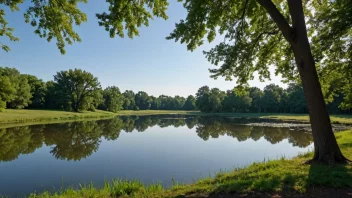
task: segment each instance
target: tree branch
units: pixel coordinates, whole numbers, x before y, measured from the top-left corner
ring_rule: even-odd
[[[293,30],[287,21],[274,4],[271,0],[257,0],[257,1],[260,5],[266,9],[269,14],[280,30],[287,41],[291,44],[293,43],[293,41],[292,34]]]

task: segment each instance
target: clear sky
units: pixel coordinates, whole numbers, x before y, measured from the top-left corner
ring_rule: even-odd
[[[83,69],[92,73],[98,77],[103,87],[115,85],[122,90],[145,91],[149,94],[157,96],[161,94],[186,96],[195,93],[200,86],[207,85],[211,87],[217,87],[223,90],[231,89],[237,84],[233,81],[225,81],[222,77],[215,80],[209,77],[208,68],[214,67],[207,61],[202,52],[209,49],[217,43],[218,38],[211,44],[207,43],[193,52],[187,51],[186,45],[165,39],[174,28],[176,23],[187,15],[181,3],[172,0],[167,13],[170,18],[166,21],[162,19],[155,19],[151,21],[149,27],[141,27],[140,36],[133,39],[116,37],[112,40],[104,29],[98,26],[95,14],[106,10],[107,4],[103,1],[89,1],[89,3],[81,5],[82,10],[87,13],[88,22],[76,28],[82,39],[82,43],[75,43],[71,46],[66,46],[66,55],[61,55],[54,42],[49,43],[33,33],[34,28],[24,22],[23,13],[27,5],[21,5],[19,12],[12,13],[7,10],[6,18],[9,22],[9,26],[15,28],[14,35],[20,38],[20,42],[10,42],[2,41],[10,46],[11,50],[9,53],[0,50],[0,66],[15,67],[22,73],[32,74],[46,81],[53,80],[53,75],[58,71],[76,68]],[[273,83],[283,86],[280,76],[274,76],[272,71],[272,81],[261,82],[257,79],[249,83],[263,89],[265,85]]]

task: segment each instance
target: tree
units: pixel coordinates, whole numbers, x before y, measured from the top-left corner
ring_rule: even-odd
[[[57,84],[56,85],[54,81],[48,81],[45,83],[46,91],[47,89],[45,96],[45,100],[44,98],[45,103],[44,105],[46,109],[60,109],[60,97],[58,93]]]
[[[21,109],[28,106],[31,97],[30,88],[26,77],[20,73],[17,69],[5,67],[5,68],[0,67],[0,98],[2,102],[0,102],[0,108],[5,106],[4,104],[6,103],[6,107],[11,108]]]
[[[182,110],[183,107],[185,103],[186,99],[183,97],[176,95],[173,99],[174,103],[174,107],[171,109],[178,110]]]
[[[281,102],[281,98],[283,91],[283,89],[277,85],[273,84],[269,84],[271,85],[267,85],[264,89],[264,95],[262,99],[263,102],[262,102],[264,109],[265,112],[279,112],[280,102]]]
[[[186,100],[183,107],[184,110],[195,110],[197,109],[196,104],[196,100],[194,96],[193,95],[189,95]]]
[[[209,102],[209,98],[210,90],[208,86],[204,86],[200,88],[199,88],[196,94],[196,105],[199,110],[203,112],[208,112],[210,111],[209,106],[210,108]]]
[[[111,86],[113,87],[107,87],[103,92],[103,97],[104,101],[102,107],[103,110],[107,110],[112,112],[116,112],[122,109],[123,108],[124,98],[122,94],[121,93],[119,88],[115,86]]]
[[[245,89],[237,90],[240,89],[235,87],[233,90],[228,90],[224,99],[222,103],[223,105],[223,110],[229,112],[240,112],[245,113],[243,112],[248,112],[251,106],[252,99],[249,97],[249,93],[248,90]]]
[[[210,91],[208,99],[208,103],[209,107],[208,106],[210,112],[220,112],[222,109],[222,101],[224,100],[226,93],[222,91],[217,88],[212,88]]]
[[[298,73],[303,86],[313,132],[315,150],[313,160],[329,163],[346,161],[339,148],[333,133],[328,112],[324,99],[307,33],[306,18],[309,24],[311,18],[319,18],[318,12],[316,16],[311,10],[331,10],[335,8],[334,13],[337,19],[342,18],[346,12],[350,11],[348,0],[328,1],[305,1],[303,6],[302,0],[291,0],[274,2],[270,0],[259,0],[253,1],[245,0],[237,1],[227,0],[219,1],[185,0],[184,5],[188,12],[187,20],[181,20],[168,38],[186,43],[189,50],[193,50],[198,46],[203,44],[203,39],[206,35],[209,41],[215,40],[216,30],[225,35],[224,41],[205,54],[209,61],[216,65],[221,64],[220,69],[212,69],[213,77],[224,76],[228,79],[237,77],[239,83],[243,84],[253,78],[254,71],[258,71],[261,78],[270,78],[268,65],[273,64],[277,66],[277,71],[289,79],[294,79],[293,73]],[[126,22],[130,35],[137,34],[136,27],[142,25],[129,20],[132,14],[127,11],[136,4],[143,8],[140,13],[132,13],[137,17],[144,17],[146,25],[150,16],[141,5],[135,2],[125,0],[110,7],[108,12],[97,16],[101,20],[100,25],[105,26],[111,35],[116,33],[121,36],[123,22]],[[167,2],[162,0],[159,6],[154,4],[152,14],[166,18],[165,13]],[[352,28],[351,16],[347,15],[345,24],[344,31]],[[335,40],[332,36],[326,39]],[[296,71],[294,71],[294,63],[296,63]],[[337,33],[341,32],[338,28]]]
[[[124,98],[124,102],[123,106],[124,110],[134,110],[136,106],[135,101],[135,93],[131,90],[126,90],[123,94]]]
[[[30,100],[32,100],[31,101],[28,107],[31,108],[43,108],[45,105],[45,96],[47,91],[45,82],[42,81],[44,80],[39,79],[36,77],[32,75],[26,74],[27,75],[23,75],[27,78],[28,83],[30,86],[31,94],[32,96]]]
[[[10,78],[8,76],[4,76],[0,75],[0,111],[3,111],[6,107],[6,102],[10,101],[12,97],[16,91],[14,88],[15,87],[12,87]]]
[[[306,98],[313,133],[315,150],[313,160],[327,163],[342,162],[346,161],[339,148],[333,133],[328,112],[324,99],[309,41],[307,31],[306,21],[315,16],[311,11],[337,2],[325,1],[319,3],[315,1],[305,1],[303,6],[302,0],[291,0],[275,2],[267,0],[248,1],[250,0],[234,1],[229,0],[212,2],[196,0],[186,0],[184,6],[188,12],[187,18],[176,25],[176,29],[168,38],[187,43],[188,49],[192,50],[203,43],[203,37],[207,35],[208,40],[212,41],[215,37],[217,28],[221,34],[225,34],[225,40],[205,54],[209,61],[216,65],[222,64],[219,69],[211,69],[212,77],[224,76],[228,79],[237,77],[239,83],[244,84],[253,77],[253,72],[257,70],[261,78],[269,78],[268,65],[273,64],[277,66],[277,71],[288,79],[294,79],[293,73],[298,72]],[[296,72],[294,68],[294,62],[296,66]]]
[[[55,83],[56,81],[56,86],[58,93],[61,97],[64,105],[68,104],[73,111],[77,112],[83,110],[91,109],[95,99],[97,98],[99,94],[100,84],[97,78],[90,73],[86,71],[79,69],[73,69],[75,70],[69,69],[71,70],[58,72],[54,77]]]
[[[260,113],[262,108],[262,98],[264,94],[263,91],[256,87],[251,87],[249,91],[249,97],[252,99],[251,108],[250,107],[251,112],[255,112]]]
[[[135,102],[137,107],[141,110],[146,110],[150,109],[151,105],[151,99],[146,92],[140,91],[135,95]]]
[[[156,110],[160,109],[160,107],[161,103],[159,99],[153,96],[150,96],[151,101],[151,105],[150,109]]]
[[[303,90],[302,86],[299,85],[294,83],[290,83],[287,89],[288,97],[288,102],[287,106],[289,107],[289,112],[292,113],[306,113],[306,108],[307,108]]]

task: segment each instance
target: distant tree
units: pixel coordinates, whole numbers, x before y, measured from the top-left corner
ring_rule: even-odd
[[[222,111],[222,102],[224,99],[226,95],[225,92],[220,90],[221,89],[216,88],[212,88],[209,93],[208,102],[209,108],[208,106],[210,112],[218,112]]]
[[[267,85],[264,89],[264,94],[263,99],[262,97],[264,110],[266,112],[278,112],[280,107],[280,103],[282,92],[283,94],[283,89],[277,85],[273,84],[269,84],[271,85]]]
[[[174,101],[172,97],[164,95],[160,95],[158,98],[158,99],[160,102],[160,109],[163,110],[169,110],[174,108]]]
[[[124,102],[124,98],[122,94],[121,93],[119,88],[115,86],[110,86],[112,87],[107,87],[103,92],[103,98],[104,100],[101,106],[103,110],[107,110],[112,112],[116,112],[122,109],[123,107]]]
[[[183,97],[177,95],[173,98],[174,102],[174,105],[172,109],[175,110],[182,110],[183,106],[184,106],[186,99]]]
[[[61,102],[60,104],[60,102],[61,100],[58,93],[57,84],[56,85],[54,81],[47,81],[45,84],[46,90],[45,99],[45,103],[44,105],[46,109],[60,109]]]
[[[136,105],[139,109],[140,110],[146,110],[150,109],[151,105],[151,99],[146,92],[140,91],[135,95],[135,101]]]
[[[288,96],[288,100],[287,107],[289,108],[289,112],[292,113],[306,113],[307,111],[307,106],[306,101],[304,96],[304,92],[302,86],[299,86],[301,85],[294,83],[290,83],[286,91],[287,91]]]
[[[39,79],[35,76],[27,74],[25,75],[24,75],[27,79],[28,83],[30,86],[31,94],[32,96],[30,100],[32,100],[31,101],[28,107],[31,108],[44,108],[45,104],[45,96],[47,92],[47,90],[45,82],[42,81],[44,80]]]
[[[30,102],[30,98],[32,97],[30,90],[30,86],[28,83],[26,76],[22,75],[17,69],[5,67],[5,68],[0,67],[0,92],[1,102],[0,106],[4,107],[4,103],[6,103],[6,107],[11,108],[21,109],[28,106]]]
[[[210,90],[208,86],[204,86],[200,88],[199,88],[196,94],[196,104],[198,109],[203,112],[208,112],[210,111],[210,107],[209,100]]]
[[[186,100],[183,107],[184,110],[195,110],[197,109],[196,104],[196,100],[194,96],[193,95],[189,95]]]
[[[134,110],[136,108],[135,99],[135,93],[131,90],[126,90],[123,94],[124,98],[124,102],[123,107],[124,110]]]
[[[155,96],[150,96],[151,104],[151,105],[150,109],[157,110],[159,110],[161,105],[161,103],[159,99],[160,98],[153,97]]]
[[[263,102],[262,98],[264,94],[262,90],[256,87],[251,87],[249,90],[249,96],[252,100],[251,107],[251,112],[255,112],[260,113],[262,110],[262,105],[263,107],[262,100]]]
[[[91,109],[95,98],[99,94],[100,84],[97,78],[90,73],[86,71],[79,69],[73,69],[75,70],[69,69],[71,70],[58,72],[54,77],[56,84],[57,91],[64,105],[69,105],[73,111],[77,112],[79,111]]]
[[[14,96],[16,92],[15,88],[12,86],[11,81],[9,77],[10,76],[0,75],[0,111],[3,111],[6,107],[6,103],[11,100]],[[0,70],[1,72],[1,67]]]
[[[251,106],[252,99],[249,96],[249,91],[245,89],[241,90],[237,90],[239,89],[235,87],[233,90],[228,90],[224,99],[222,103],[223,105],[223,110],[229,112],[241,112],[243,113],[248,112]]]

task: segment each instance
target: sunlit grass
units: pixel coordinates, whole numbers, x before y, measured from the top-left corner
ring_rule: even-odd
[[[74,120],[81,119],[96,118],[111,117],[115,115],[115,114],[110,112],[98,110],[94,112],[87,111],[85,112],[72,112],[53,110],[26,110],[28,109],[20,110],[6,109],[5,112],[0,112],[0,124],[13,123],[23,123],[32,122],[55,121],[59,121]]]
[[[146,186],[137,180],[128,181],[116,180],[105,183],[104,187],[100,189],[94,187],[93,185],[83,186],[79,189],[67,189],[55,193],[45,192],[41,194],[32,194],[30,198],[44,198],[55,197],[59,198],[74,197],[148,197],[152,198],[161,197],[176,197],[182,195],[187,195],[195,197],[199,194],[206,195],[212,193],[218,193],[222,194],[226,193],[249,192],[283,192],[287,191],[291,192],[304,193],[309,188],[316,186],[322,187],[345,188],[352,188],[352,164],[343,165],[339,164],[331,167],[317,164],[311,165],[306,165],[302,163],[311,158],[313,154],[309,153],[301,154],[292,159],[287,159],[283,158],[264,162],[257,162],[243,168],[237,168],[230,172],[220,172],[213,178],[209,177],[203,178],[190,185],[183,185],[174,181],[173,186],[169,189],[165,189],[159,184]],[[342,151],[346,157],[352,159],[352,130],[348,131],[336,133],[336,137]]]

